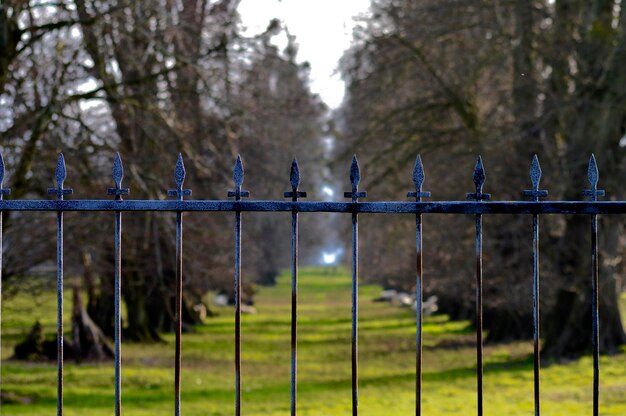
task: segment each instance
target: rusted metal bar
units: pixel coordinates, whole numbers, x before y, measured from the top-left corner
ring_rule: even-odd
[[[0,312],[2,309],[2,281],[3,259],[3,220],[4,212],[0,212]],[[1,151],[0,154],[0,201],[2,201],[5,195],[10,195],[10,189],[4,187],[5,166],[3,156]],[[0,330],[0,347],[2,344],[2,335]]]
[[[539,297],[539,223],[538,214],[533,214],[533,271],[532,286],[533,300],[534,364],[534,400],[535,416],[540,416],[540,321],[539,308],[540,306]],[[539,184],[542,174],[537,155],[534,155],[531,165],[530,172],[530,176],[533,187],[533,190],[524,190],[523,195],[528,197],[532,197],[534,201],[539,201],[539,197],[547,197],[548,191],[539,189]]]
[[[477,412],[479,416],[483,416],[483,319],[482,286],[482,214],[477,214],[475,219],[476,221],[476,326],[476,330],[477,382]],[[475,168],[473,177],[476,188],[475,193],[468,193],[466,198],[478,201],[490,199],[491,194],[483,193],[482,190],[486,177],[481,157],[479,155]]]
[[[235,210],[235,270],[234,274],[235,284],[235,373],[236,378],[235,383],[235,392],[236,396],[235,403],[236,416],[241,416],[241,297],[242,288],[241,275],[241,210]],[[235,163],[233,176],[236,190],[227,192],[229,197],[235,197],[235,201],[240,201],[242,197],[248,197],[250,192],[241,190],[244,177],[243,165],[240,156],[238,156]]]
[[[175,416],[181,416],[181,377],[182,355],[182,296],[183,276],[182,268],[183,246],[183,213],[179,211],[176,214],[176,276],[175,309],[175,378],[174,382],[175,398]],[[174,190],[169,190],[167,195],[175,197],[180,201],[184,200],[184,196],[191,195],[191,190],[182,188],[186,174],[181,153],[179,153],[174,173],[174,177],[177,188]]]
[[[63,251],[63,211],[58,211],[57,214],[57,416],[63,416],[63,369],[64,365],[63,356],[64,352],[63,345]],[[58,201],[63,200],[64,196],[72,193],[72,189],[66,189],[63,187],[66,176],[66,168],[63,154],[60,154],[57,163],[55,175],[57,183],[57,188],[48,188],[48,193],[56,195]]]
[[[422,213],[416,214],[416,292],[415,294],[416,304],[416,397],[415,410],[416,416],[421,416],[422,371],[422,338],[423,318],[422,313],[423,299],[422,248]],[[417,191],[407,193],[407,197],[415,197],[417,202],[421,202],[422,197],[430,197],[430,192],[423,192],[422,187],[425,177],[421,157],[418,155],[415,162],[413,173],[413,181]]]
[[[535,416],[540,416],[540,314],[539,307],[540,309],[539,271],[539,232],[538,215],[533,213],[533,283],[533,326],[534,356],[534,398]]]
[[[351,335],[352,383],[352,412],[353,416],[358,415],[358,214],[354,211],[352,214],[352,277],[351,300],[352,305],[351,310]],[[360,180],[360,170],[357,158],[353,155],[350,171],[350,180],[352,187],[352,191],[344,193],[344,197],[351,198],[353,204],[357,202],[359,198],[366,197],[366,192],[359,192],[358,187]]]
[[[298,235],[299,231],[298,212],[294,207],[292,214],[292,227],[291,236],[292,244],[291,269],[292,279],[291,320],[291,369],[290,392],[290,407],[291,415],[295,416],[297,412],[297,312],[298,290]],[[290,181],[292,188],[292,192],[285,192],[284,197],[291,198],[295,203],[299,197],[306,197],[306,192],[302,192],[298,190],[300,179],[299,167],[296,159],[294,158],[291,168]]]
[[[115,377],[115,416],[121,416],[121,316],[121,244],[122,222],[122,215],[121,211],[115,211],[115,242],[114,255],[115,259],[114,304],[114,333]],[[129,189],[122,187],[122,181],[124,174],[122,162],[119,153],[117,153],[114,160],[113,171],[113,177],[116,187],[108,189],[108,195],[114,195],[116,201],[123,201],[123,195],[129,195]]]
[[[598,252],[597,247],[598,243],[597,228],[597,214],[591,215],[591,277],[592,297],[591,301],[592,305],[592,337],[593,359],[593,415],[598,416],[599,410],[599,380],[600,376],[599,367],[599,271]],[[592,154],[589,162],[588,171],[588,178],[591,185],[590,189],[583,191],[583,196],[588,196],[593,202],[597,201],[597,198],[605,195],[604,190],[598,190],[597,186],[599,177],[597,165],[594,154]]]

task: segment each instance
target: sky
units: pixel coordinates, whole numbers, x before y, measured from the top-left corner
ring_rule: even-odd
[[[339,107],[344,94],[344,84],[337,71],[337,64],[343,53],[350,45],[355,18],[368,11],[370,0],[242,0],[238,8],[242,21],[242,25],[247,28],[244,34],[249,35],[263,32],[272,18],[278,18],[287,26],[291,35],[295,36],[299,47],[298,62],[308,61],[311,66],[310,78],[312,91],[320,95],[323,101],[331,108]]]

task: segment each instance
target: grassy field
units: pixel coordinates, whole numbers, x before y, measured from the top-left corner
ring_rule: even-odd
[[[305,269],[300,274],[298,407],[300,415],[347,415],[350,411],[350,277],[344,272],[332,275],[323,269]],[[379,287],[362,285],[360,291],[360,406],[362,415],[406,415],[414,413],[415,357],[415,336],[414,317],[410,311],[370,301],[381,291]],[[258,315],[243,316],[242,332],[243,342],[242,353],[243,413],[249,415],[285,415],[289,413],[290,350],[289,326],[290,300],[290,276],[282,275],[276,288],[262,288],[257,300]],[[439,316],[426,318],[424,326],[424,363],[423,408],[426,415],[475,414],[476,398],[474,335],[467,322],[453,322]],[[183,378],[182,410],[185,415],[232,415],[234,411],[233,325],[232,308],[219,309],[220,316],[209,320],[194,333],[183,335]],[[33,399],[31,404],[2,404],[1,415],[55,415],[56,395],[56,369],[54,363],[25,363],[8,360],[13,346],[38,318],[49,333],[55,332],[54,294],[38,297],[39,306],[33,313],[31,297],[20,296],[4,301],[2,307],[2,391]],[[167,343],[151,345],[123,344],[123,410],[126,415],[171,415],[173,411],[173,337],[166,334]],[[530,415],[533,410],[532,342],[519,342],[485,348],[485,415]],[[587,415],[591,413],[592,370],[590,356],[569,364],[552,365],[542,370],[542,410],[547,415]],[[100,416],[113,414],[113,363],[78,365],[68,362],[65,368],[65,415]],[[601,415],[626,415],[626,352],[616,356],[601,358]]]

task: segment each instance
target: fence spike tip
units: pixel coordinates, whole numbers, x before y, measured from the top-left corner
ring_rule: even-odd
[[[64,157],[63,153],[60,153],[58,159],[55,174],[57,183],[60,188],[62,188],[67,175],[66,170],[66,166]]]
[[[293,189],[297,189],[300,183],[300,175],[298,163],[296,158],[294,157],[293,161],[292,162],[290,174],[290,181]]]
[[[417,189],[421,189],[422,186],[425,178],[423,166],[421,158],[422,157],[418,154],[415,161],[413,173],[413,181]]]
[[[539,186],[540,181],[542,174],[542,172],[538,158],[539,157],[535,154],[533,157],[531,166],[530,171],[530,176],[533,187],[537,190]]]
[[[599,173],[595,157],[595,156],[592,152],[592,154],[589,161],[588,170],[588,177],[589,181],[592,186],[592,187],[596,187],[598,182],[599,177]]]
[[[350,179],[352,187],[354,188],[358,187],[361,178],[360,177],[360,169],[358,161],[356,155],[353,155],[353,156],[350,169]]]
[[[182,154],[180,153],[179,152],[175,168],[174,176],[175,182],[178,187],[182,187],[186,174],[186,173],[183,161]]]
[[[478,189],[481,189],[484,184],[486,177],[484,168],[481,156],[479,155],[477,159],[477,160],[474,171],[473,178],[475,184]]]
[[[234,182],[237,187],[241,187],[242,184],[244,179],[244,171],[241,157],[242,156],[238,155],[235,164],[233,174]]]
[[[5,166],[3,156],[1,150],[0,153],[0,189],[2,185],[4,180],[5,172]]]
[[[124,176],[124,173],[122,161],[119,152],[116,152],[115,159],[114,157],[113,172],[113,178],[115,183],[118,188],[121,188],[121,184]]]

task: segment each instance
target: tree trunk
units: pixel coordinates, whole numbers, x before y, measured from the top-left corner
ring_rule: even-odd
[[[577,216],[568,218],[566,234],[563,239],[562,255],[558,265],[564,283],[558,293],[553,307],[542,321],[544,323],[543,334],[545,338],[542,353],[545,357],[574,358],[591,351],[592,329],[590,239],[589,221]],[[607,219],[599,224],[599,245],[598,249],[600,266],[599,275],[599,304],[600,352],[609,354],[618,352],[618,347],[626,342],[626,338],[620,317],[617,292],[617,273],[616,266],[604,260],[614,258],[618,243],[618,227]]]
[[[91,361],[99,361],[115,357],[113,349],[105,335],[89,316],[83,305],[80,293],[79,286],[75,285],[73,289],[72,335],[75,357],[77,361],[85,359]]]

